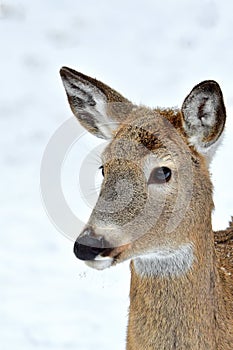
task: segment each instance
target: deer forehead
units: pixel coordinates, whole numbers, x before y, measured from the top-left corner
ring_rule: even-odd
[[[175,110],[153,110],[143,107],[139,107],[130,114],[125,122],[118,127],[111,142],[102,155],[104,165],[113,159],[128,159],[136,162],[146,157],[155,155],[161,160],[169,158],[177,158],[177,144],[187,143],[184,136],[184,132],[181,125],[181,115]]]

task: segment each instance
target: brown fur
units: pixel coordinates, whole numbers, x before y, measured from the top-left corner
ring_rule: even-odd
[[[225,294],[225,299],[228,306],[229,304],[229,308],[227,308],[227,312],[229,319],[232,319],[233,311],[232,299],[233,297],[233,221],[231,221],[229,227],[225,230],[214,232],[215,245],[215,249],[217,261],[217,265],[222,285],[226,291]]]

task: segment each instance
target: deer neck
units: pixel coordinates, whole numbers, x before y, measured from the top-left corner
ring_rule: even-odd
[[[215,314],[216,302],[216,278],[213,235],[210,224],[209,230],[205,231],[199,240],[189,245],[184,246],[175,251],[170,252],[170,254],[156,257],[150,256],[151,260],[151,269],[148,268],[149,261],[143,261],[138,258],[131,262],[130,314],[129,314],[128,337],[128,345],[127,350],[148,349],[157,349],[161,350],[169,349],[216,350]],[[156,262],[160,268],[155,268]],[[197,236],[200,237],[200,231]],[[143,263],[145,269],[143,272]]]

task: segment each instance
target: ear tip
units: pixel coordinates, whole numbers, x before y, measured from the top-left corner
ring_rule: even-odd
[[[199,88],[203,90],[213,91],[214,90],[216,91],[217,90],[221,91],[220,85],[214,80],[205,80],[203,81],[197,85],[194,89],[197,88]]]
[[[67,76],[67,74],[71,73],[70,70],[71,69],[65,66],[64,66],[60,68],[59,72],[61,77]]]
[[[220,85],[218,84],[219,83],[214,80],[206,80],[202,82],[204,83],[202,84],[212,86],[216,86],[220,87]]]
[[[66,66],[63,66],[61,67],[59,72],[60,72],[61,77],[73,76],[74,77],[80,76],[83,74],[73,69]]]

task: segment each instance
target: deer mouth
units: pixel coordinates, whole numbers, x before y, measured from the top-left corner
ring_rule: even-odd
[[[93,259],[95,260],[89,260],[85,261],[86,265],[92,268],[99,270],[103,270],[112,266],[113,266],[122,261],[126,259],[123,258],[123,253],[129,248],[130,244],[125,245],[121,246],[111,249],[113,250],[108,249],[108,255],[106,255],[106,251],[104,254],[100,254]]]
[[[107,248],[93,247],[85,245],[81,243],[77,240],[74,245],[74,253],[78,259],[83,260],[87,266],[98,270],[102,270],[108,268],[113,265],[115,265],[122,260],[126,260],[125,259],[121,259],[122,254],[132,245],[128,244],[113,248]]]

